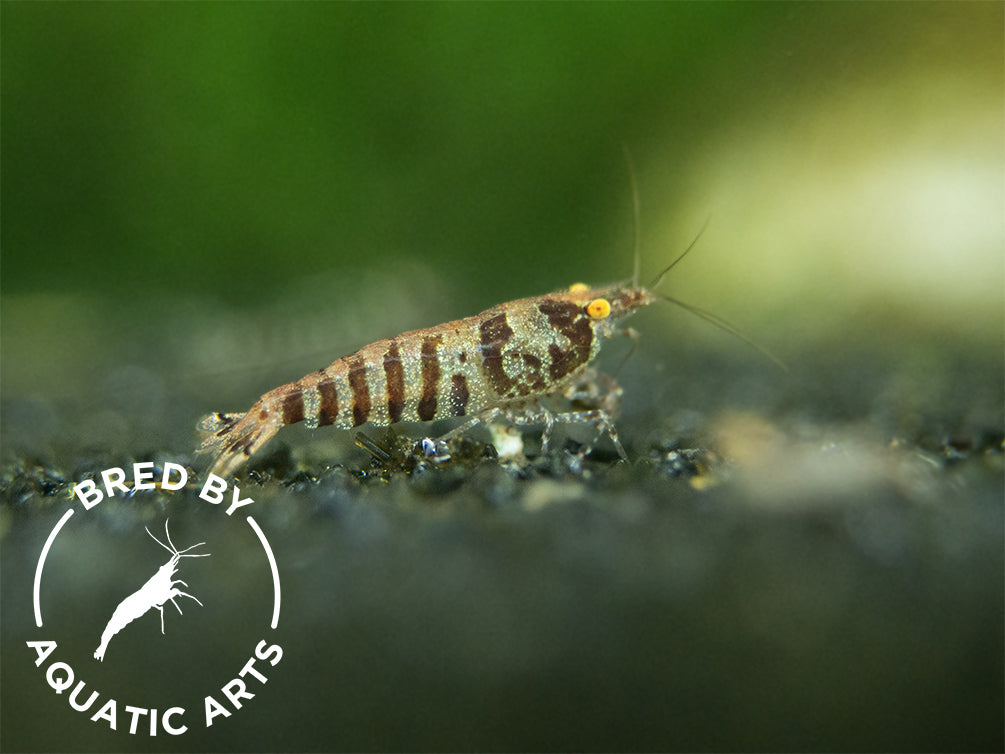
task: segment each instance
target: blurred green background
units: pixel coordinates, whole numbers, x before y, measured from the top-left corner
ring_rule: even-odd
[[[695,266],[708,287],[737,293],[744,279],[752,302],[806,300],[805,285],[820,285],[820,265],[839,279],[871,280],[874,287],[938,282],[944,301],[968,285],[982,296],[998,293],[1001,233],[1001,6],[995,3],[835,4],[459,4],[5,3],[3,10],[3,294],[76,293],[131,302],[180,293],[254,307],[322,271],[350,290],[362,269],[377,268],[391,278],[401,264],[425,264],[459,306],[476,306],[553,288],[573,279],[607,280],[631,270],[631,214],[622,143],[634,153],[641,193],[646,270],[654,271],[688,242],[709,214],[713,222]],[[373,307],[391,304],[373,291]]]
[[[619,431],[636,465],[606,478],[518,481],[486,465],[446,503],[416,482],[363,486],[335,474],[316,486],[255,488],[293,606],[284,621],[289,667],[258,714],[182,743],[205,750],[298,749],[1001,749],[1001,454],[1005,277],[1005,7],[1000,3],[1,3],[0,8],[0,370],[4,561],[4,749],[127,749],[137,741],[70,714],[25,660],[26,584],[59,502],[46,492],[101,467],[151,458],[194,462],[195,422],[207,410],[244,410],[258,395],[374,340],[585,280],[599,284],[631,275],[635,232],[626,146],[638,182],[643,280],[652,279],[710,221],[697,247],[660,289],[725,317],[790,364],[787,376],[744,344],[664,305],[638,315],[641,346],[619,375],[626,392]],[[677,439],[739,458],[736,477],[706,494],[643,463]],[[156,508],[139,499],[108,507],[79,535],[103,569],[69,568],[85,596],[107,588],[106,535]],[[365,462],[344,433],[284,431],[295,460]],[[227,579],[208,592],[237,615],[248,597]],[[181,526],[196,500],[178,494],[171,524]],[[104,618],[81,596],[80,620]],[[614,344],[605,367],[616,366],[628,347]]]
[[[625,146],[634,157],[640,196],[643,278],[649,279],[711,221],[694,256],[676,270],[664,289],[733,321],[794,363],[829,338],[915,334],[998,349],[1003,337],[1002,5],[995,3],[756,3],[422,4],[4,3],[2,64],[2,291],[4,392],[94,397],[94,385],[123,357],[176,379],[229,372],[210,392],[210,404],[253,397],[271,385],[263,365],[282,362],[286,381],[366,342],[584,280],[599,284],[631,275],[634,227]],[[688,317],[664,308],[646,324],[652,335]],[[683,335],[738,346],[688,324]],[[255,388],[239,384],[254,369]]]

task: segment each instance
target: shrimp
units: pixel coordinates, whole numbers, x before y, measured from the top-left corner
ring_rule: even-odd
[[[605,432],[623,461],[628,460],[613,423],[622,392],[615,381],[590,367],[605,340],[618,333],[638,342],[635,329],[619,327],[624,319],[659,299],[673,303],[746,341],[777,362],[776,358],[717,316],[655,291],[668,272],[689,253],[702,233],[647,286],[638,285],[638,253],[632,281],[593,288],[580,282],[558,292],[499,304],[475,316],[409,332],[371,344],[296,381],[268,391],[245,413],[211,413],[197,425],[203,441],[197,452],[216,455],[209,472],[221,476],[233,475],[284,426],[304,421],[310,429],[330,425],[346,430],[369,422],[380,427],[404,421],[423,422],[459,417],[470,417],[439,440],[447,441],[479,424],[488,424],[501,417],[516,425],[543,424],[541,452],[546,453],[554,424],[593,424],[597,434],[579,457],[587,455]],[[554,411],[546,404],[553,398],[588,406],[585,410]]]
[[[181,596],[192,599],[202,606],[202,602],[192,595],[178,589],[175,585],[180,584],[188,587],[187,583],[179,579],[173,579],[181,557],[206,557],[211,554],[185,554],[190,550],[205,544],[205,541],[182,550],[178,550],[171,540],[166,519],[165,530],[168,546],[158,539],[145,527],[148,534],[160,545],[173,554],[170,559],[136,591],[122,600],[117,607],[103,630],[100,643],[94,653],[94,658],[102,662],[110,640],[126,626],[152,609],[157,608],[160,613],[162,634],[164,634],[164,615],[163,604],[170,600],[179,612],[183,614],[175,598]]]
[[[368,422],[381,427],[403,421],[430,421],[454,417],[471,417],[443,440],[502,415],[516,424],[544,423],[543,451],[555,422],[594,423],[600,432],[607,431],[622,459],[627,457],[614,429],[611,413],[606,406],[586,411],[552,412],[539,400],[547,396],[574,394],[594,376],[588,367],[599,351],[603,339],[618,331],[615,323],[654,300],[653,294],[641,287],[615,285],[592,289],[581,283],[561,292],[504,303],[471,317],[401,334],[393,339],[377,341],[299,380],[268,392],[245,414],[214,413],[204,418],[198,427],[204,439],[199,451],[217,454],[211,472],[221,476],[232,475],[283,426],[303,421],[311,428],[330,425],[346,430]]]

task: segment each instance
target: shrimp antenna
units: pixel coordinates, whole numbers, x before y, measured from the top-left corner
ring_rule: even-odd
[[[632,342],[630,348],[614,372],[615,375],[619,374],[634,353],[638,345],[639,339],[639,333],[633,328],[629,327],[618,331],[624,336],[629,338]]]
[[[165,532],[167,540],[173,552],[177,554],[179,552],[177,548],[173,543],[170,537],[168,525],[169,519],[165,518]]]
[[[622,146],[626,163],[628,169],[633,211],[633,254],[634,264],[632,280],[632,288],[638,288],[641,264],[640,247],[640,206],[635,167],[631,152],[627,144],[623,142]]]
[[[151,533],[148,527],[144,527],[150,537],[161,546],[173,555],[177,552],[173,545],[170,547],[162,542],[155,536]],[[165,525],[165,530],[167,534],[167,519]],[[169,535],[168,537],[168,542],[171,542]]]
[[[207,543],[201,542],[183,550],[179,550],[174,546],[169,534],[168,525],[169,519],[165,519],[165,533],[170,547],[162,542],[150,532],[149,527],[144,527],[148,534],[156,542],[173,555],[188,557],[203,557],[211,555],[209,554],[181,555],[196,547]]]
[[[711,214],[705,221],[697,234],[682,254],[681,254],[657,275],[653,281],[648,287],[650,291],[654,291],[662,282],[665,277],[695,246],[707,228],[711,218]]]
[[[744,334],[726,320],[708,311],[663,294],[653,294],[658,298],[678,306],[718,328],[738,338],[757,350],[785,372],[790,373],[787,365],[766,348]]]

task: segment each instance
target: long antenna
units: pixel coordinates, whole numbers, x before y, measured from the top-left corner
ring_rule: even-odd
[[[169,547],[162,542],[155,536],[151,533],[148,527],[145,528],[148,534],[156,542],[166,550],[174,555],[177,551],[171,547]],[[167,528],[167,519],[165,522]],[[168,536],[168,542],[170,539]]]
[[[663,294],[655,294],[657,298],[676,305],[724,331],[740,339],[760,352],[788,374],[789,371],[787,365],[766,348],[744,334],[726,320],[708,311]]]
[[[655,291],[665,277],[695,246],[707,228],[710,222],[711,214],[706,219],[698,233],[682,254],[680,255],[658,274],[651,284],[647,287],[651,291]]]
[[[632,280],[632,287],[637,289],[639,281],[641,263],[640,250],[640,205],[635,166],[629,147],[623,141],[622,146],[624,155],[628,168],[633,210],[633,227],[634,233],[633,246],[634,266]]]
[[[763,354],[785,372],[789,373],[788,366],[766,348],[745,335],[726,320],[708,311],[663,294],[653,294],[657,297],[681,308],[743,341]],[[622,142],[622,147],[628,170],[632,198],[634,233],[633,245],[634,249],[634,266],[632,280],[632,287],[637,289],[640,275],[641,260],[640,251],[640,203],[634,161],[627,143]],[[709,215],[694,238],[684,251],[656,276],[652,283],[647,287],[652,294],[670,271],[687,256],[707,229],[711,219]],[[638,334],[633,328],[622,331],[632,339],[634,344],[622,363],[622,367],[634,351],[638,341]]]

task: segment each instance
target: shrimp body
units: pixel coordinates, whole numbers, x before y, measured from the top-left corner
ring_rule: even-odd
[[[177,589],[177,584],[188,586],[184,581],[174,578],[181,557],[205,557],[210,554],[184,554],[191,550],[206,543],[202,542],[180,551],[176,549],[171,541],[166,520],[165,530],[170,547],[159,540],[147,530],[148,534],[159,544],[173,554],[171,558],[137,590],[122,600],[117,606],[102,633],[100,643],[94,653],[94,658],[102,662],[111,639],[128,625],[154,608],[159,609],[161,620],[161,632],[164,634],[163,605],[170,600],[179,612],[183,612],[174,598],[181,596],[188,597],[202,606],[202,602],[192,595]]]
[[[560,292],[503,303],[474,316],[380,340],[298,380],[265,393],[246,414],[211,413],[198,425],[204,440],[199,450],[217,455],[210,472],[223,476],[233,474],[283,426],[303,421],[311,428],[330,425],[346,430],[368,422],[382,426],[404,421],[424,422],[455,417],[472,417],[445,438],[501,415],[516,423],[545,423],[544,447],[554,421],[589,422],[608,432],[621,456],[625,457],[607,408],[556,414],[544,408],[539,400],[552,396],[570,396],[593,371],[588,368],[607,336],[628,331],[618,329],[618,322],[656,299],[649,290],[634,283],[592,288],[580,283]]]

